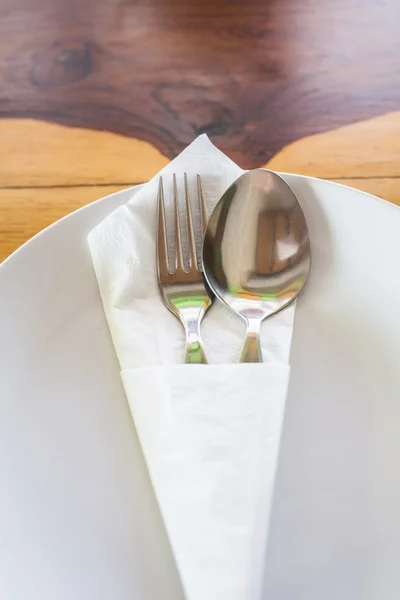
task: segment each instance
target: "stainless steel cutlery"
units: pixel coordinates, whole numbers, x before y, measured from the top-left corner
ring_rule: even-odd
[[[281,177],[265,169],[256,169],[245,173],[230,186],[219,201],[207,225],[207,213],[200,176],[197,176],[197,200],[200,205],[201,222],[198,227],[194,227],[187,175],[184,173],[184,193],[187,230],[187,244],[183,244],[176,175],[172,175],[174,224],[173,243],[174,251],[172,260],[168,259],[167,228],[165,214],[163,181],[160,177],[158,197],[157,238],[157,262],[159,286],[164,303],[181,321],[186,331],[186,344],[185,363],[207,363],[200,334],[200,324],[212,301],[203,277],[202,270],[213,293],[246,322],[247,334],[239,362],[263,362],[259,337],[261,323],[292,302],[304,287],[310,270],[311,254],[307,225],[301,206],[291,189]],[[202,257],[197,253],[195,229],[204,237]],[[188,256],[184,257],[184,245]]]
[[[164,304],[181,322],[186,332],[186,338],[185,363],[207,363],[200,332],[200,324],[207,310],[211,304],[211,299],[205,283],[202,271],[202,261],[196,249],[196,235],[200,235],[202,240],[207,222],[207,210],[201,183],[201,177],[197,175],[197,200],[200,210],[199,223],[195,226],[189,191],[188,178],[185,172],[184,177],[184,194],[185,218],[187,226],[187,239],[184,240],[180,217],[177,178],[173,174],[173,209],[174,219],[173,244],[173,256],[169,257],[164,195],[164,184],[161,176],[159,181],[157,220],[157,266],[159,286]]]
[[[270,317],[293,301],[304,287],[310,270],[311,256],[308,229],[302,209],[292,190],[279,175],[264,169],[255,169],[245,173],[230,186],[218,203],[209,221],[204,241],[203,258],[205,276],[214,293],[245,321],[247,329],[246,338],[239,362],[262,362],[259,334],[262,321]]]

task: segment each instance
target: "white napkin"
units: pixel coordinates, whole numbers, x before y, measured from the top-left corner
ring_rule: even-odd
[[[261,335],[264,364],[228,364],[237,361],[244,336],[244,325],[220,303],[215,303],[203,322],[202,332],[209,365],[182,365],[184,350],[184,332],[179,322],[162,303],[158,287],[155,261],[157,176],[134,194],[128,204],[117,209],[89,234],[89,243],[105,311],[120,364],[123,383],[187,599],[192,600],[259,600],[260,596],[273,488],[289,373],[289,356],[294,314],[294,304],[263,323]],[[172,210],[172,173],[178,173],[178,185],[182,193],[183,173],[187,172],[192,191],[192,200],[196,199],[196,173],[200,175],[210,211],[226,189],[243,171],[221,152],[203,135],[198,138],[162,171],[167,215]]]

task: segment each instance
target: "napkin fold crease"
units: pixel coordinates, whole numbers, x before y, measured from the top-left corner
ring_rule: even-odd
[[[260,598],[269,520],[289,367],[252,364],[237,365],[181,365],[122,371],[122,378],[145,458],[187,598],[191,600],[256,600]]]
[[[156,208],[158,177],[163,174],[167,214],[172,208],[172,173],[177,173],[179,190],[183,199],[183,172],[188,174],[193,201],[196,193],[196,174],[200,175],[210,211],[226,189],[243,171],[221,152],[203,135],[198,138],[152,180],[138,190],[133,190],[131,201],[111,214],[89,234],[88,240],[105,312],[121,368],[121,377],[186,596],[188,600],[260,600],[261,587],[275,475],[289,374],[289,356],[294,314],[294,304],[263,323],[261,335],[264,364],[236,364],[244,337],[244,325],[225,307],[216,301],[205,319],[201,328],[210,365],[181,365],[184,354],[184,333],[181,324],[163,305],[159,292],[156,271]]]

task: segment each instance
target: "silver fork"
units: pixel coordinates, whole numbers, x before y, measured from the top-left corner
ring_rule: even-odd
[[[173,175],[174,233],[174,252],[173,265],[169,264],[167,246],[167,230],[165,216],[164,191],[162,177],[160,177],[158,196],[157,233],[157,264],[159,285],[164,304],[181,322],[186,332],[186,340],[185,363],[207,364],[207,362],[201,339],[200,324],[207,310],[212,303],[203,278],[201,261],[197,255],[195,234],[188,185],[187,175],[185,172],[184,179],[186,214],[188,237],[188,269],[185,269],[182,242],[182,233],[180,223],[176,174]],[[202,237],[204,236],[207,220],[207,210],[201,183],[201,178],[197,174],[197,182],[198,200],[200,207]]]

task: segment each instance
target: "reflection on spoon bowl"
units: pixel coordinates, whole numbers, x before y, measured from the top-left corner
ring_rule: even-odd
[[[247,172],[237,179],[222,196],[209,221],[204,240],[203,251],[204,273],[210,286],[218,297],[246,321],[247,333],[240,362],[262,362],[259,334],[261,322],[286,306],[296,298],[304,286],[310,270],[311,254],[308,230],[303,211],[294,193],[281,177],[265,169],[257,169]]]

